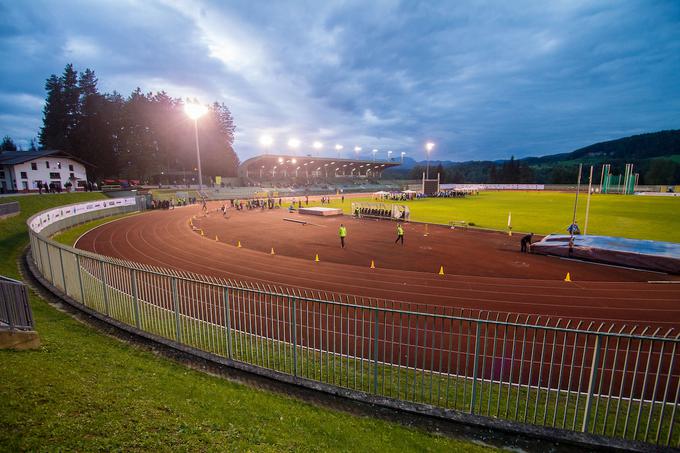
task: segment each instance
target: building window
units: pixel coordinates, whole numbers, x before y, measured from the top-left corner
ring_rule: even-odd
[[[50,168],[49,161],[45,161],[46,167],[47,168],[49,169]]]
[[[23,180],[22,185],[23,190],[28,190],[28,182]]]
[[[31,165],[31,169],[35,171],[36,169],[37,171],[37,164],[36,162],[32,162]]]
[[[61,173],[55,172],[51,172],[50,175],[50,179],[61,179],[60,174]]]
[[[0,171],[0,179],[4,179],[5,175],[4,177],[4,171]]]
[[[69,171],[73,172],[74,171],[74,167],[71,163],[69,166]]]
[[[27,172],[20,172],[21,179],[27,179]]]
[[[61,162],[58,162],[57,164],[57,168],[59,169],[63,168],[61,166]]]
[[[69,178],[72,179],[76,179],[74,174],[72,171],[69,175]]]

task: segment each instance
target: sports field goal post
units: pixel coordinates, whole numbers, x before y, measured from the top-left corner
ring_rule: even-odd
[[[422,183],[422,193],[426,195],[434,195],[440,192],[440,175],[441,174],[437,173],[437,179],[426,179],[425,171],[423,172]]]

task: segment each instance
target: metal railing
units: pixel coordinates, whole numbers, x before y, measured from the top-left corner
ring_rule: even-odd
[[[10,329],[25,330],[34,330],[34,321],[28,299],[28,292],[26,286],[20,281],[2,276],[0,276],[0,327],[9,327]]]
[[[680,389],[679,336],[671,329],[667,330],[569,321],[530,315],[492,313],[413,304],[226,280],[109,258],[61,245],[31,230],[30,236],[33,260],[41,275],[59,290],[92,310],[151,334],[220,357],[293,376],[300,382],[313,381],[395,401],[404,401],[424,409],[450,410],[515,422],[674,447],[680,446],[677,412]]]

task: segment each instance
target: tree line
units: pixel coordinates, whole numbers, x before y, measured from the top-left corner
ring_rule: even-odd
[[[575,184],[578,177],[578,163],[570,162],[554,162],[531,165],[523,160],[518,160],[512,158],[501,163],[486,161],[477,161],[457,163],[439,163],[430,166],[429,172],[430,178],[435,178],[439,174],[441,183],[519,184]],[[633,163],[635,173],[639,173],[639,184],[648,185],[671,185],[680,183],[680,164],[671,157],[655,157],[646,159],[609,159],[612,174],[619,174],[623,175],[626,163]],[[389,178],[398,178],[421,179],[427,167],[420,165],[416,165],[409,171],[400,171],[398,166],[385,172],[384,177]],[[601,175],[602,164],[598,162],[588,162],[583,164],[582,182],[587,179],[590,165],[594,165],[593,183],[599,184]]]
[[[53,74],[46,80],[45,87],[47,92],[39,138],[40,148],[63,150],[87,162],[90,179],[125,178],[149,181],[154,175],[167,174],[195,176],[196,160],[196,147],[193,121],[184,112],[184,101],[170,97],[165,91],[144,93],[138,87],[127,98],[115,91],[111,93],[100,93],[95,72],[89,68],[80,73],[68,63],[60,76]],[[198,120],[198,125],[201,160],[204,178],[219,176],[235,176],[239,161],[233,147],[235,127],[231,113],[226,105],[216,102],[208,106],[208,113]]]

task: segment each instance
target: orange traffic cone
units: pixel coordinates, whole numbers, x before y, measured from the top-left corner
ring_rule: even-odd
[[[318,252],[315,257],[315,262],[319,262],[320,261],[319,258]]]
[[[371,260],[370,268],[372,269],[376,269],[375,268],[374,260]]]
[[[275,252],[273,247],[272,246],[270,254],[273,255],[275,255]]]
[[[240,241],[237,241],[237,248],[241,248],[242,247]]]
[[[440,266],[440,269],[438,275],[446,275],[444,274],[444,270],[443,266]]]
[[[572,281],[570,275],[570,274],[568,271],[564,280],[566,282],[570,282]]]

